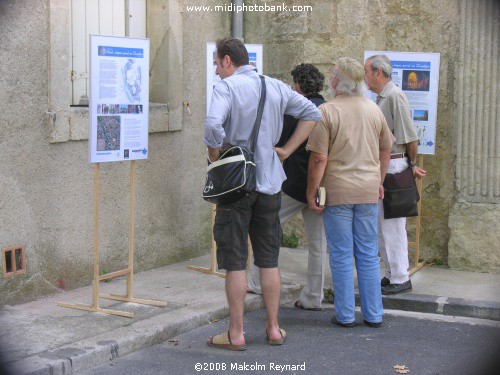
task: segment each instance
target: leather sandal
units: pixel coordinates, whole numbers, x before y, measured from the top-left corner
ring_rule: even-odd
[[[274,346],[281,345],[283,344],[286,337],[286,332],[284,329],[280,328],[279,330],[281,335],[281,338],[276,340],[271,340],[268,335],[267,330],[266,333],[266,337],[269,344],[269,345]]]
[[[300,302],[300,300],[298,300],[294,303],[294,307],[297,308],[306,310],[315,311],[321,311],[324,309],[320,308],[305,308]]]
[[[216,348],[237,351],[243,351],[247,349],[246,344],[240,345],[238,345],[232,344],[230,337],[229,331],[213,336],[208,339],[207,343],[208,345]]]

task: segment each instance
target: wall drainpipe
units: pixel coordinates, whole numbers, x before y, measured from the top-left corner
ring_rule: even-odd
[[[243,30],[243,10],[236,12],[236,8],[242,9],[243,5],[243,0],[233,0],[232,3],[233,7],[232,14],[232,37],[240,40],[244,43]]]

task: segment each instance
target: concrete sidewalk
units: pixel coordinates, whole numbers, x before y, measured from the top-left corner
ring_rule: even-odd
[[[228,310],[224,290],[224,279],[187,269],[186,265],[209,266],[209,255],[195,259],[134,275],[134,298],[163,300],[168,303],[167,307],[161,308],[131,303],[122,303],[101,299],[101,307],[133,312],[135,317],[129,318],[58,307],[57,302],[90,304],[92,296],[92,287],[87,287],[56,295],[21,305],[3,307],[0,311],[0,337],[1,343],[0,362],[15,374],[68,374],[83,370],[145,347],[153,345],[228,315]],[[481,318],[500,321],[500,275],[464,272],[433,266],[426,266],[412,277],[413,292],[384,298],[384,308]],[[306,277],[307,250],[283,248],[279,259],[283,285],[282,304],[291,304],[296,300]],[[101,293],[124,294],[125,279],[116,279],[108,283],[101,283]],[[248,293],[246,303],[247,311],[263,308],[262,297]],[[328,270],[324,288],[332,287],[332,282]],[[332,308],[331,304],[325,304],[325,308]]]

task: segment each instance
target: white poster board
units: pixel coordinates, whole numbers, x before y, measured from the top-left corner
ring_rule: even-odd
[[[440,57],[440,53],[387,52],[389,51],[365,51],[364,56],[364,61],[373,55],[384,54],[390,59],[393,69],[392,76],[392,80],[406,95],[409,101],[412,114],[413,123],[417,129],[419,139],[418,154],[435,154],[438,93]],[[368,91],[366,96],[375,101],[377,97],[375,93]]]
[[[209,110],[214,86],[222,79],[216,74],[216,64],[215,60],[216,48],[216,44],[212,42],[208,42],[206,46],[206,63],[207,85],[207,115]],[[257,68],[258,74],[263,75],[263,46],[259,44],[244,44],[247,50],[249,55],[249,63]]]
[[[149,78],[149,65],[150,43],[149,39],[144,39],[90,35],[90,121],[89,144],[90,163],[95,163],[143,159],[147,159],[148,153]]]

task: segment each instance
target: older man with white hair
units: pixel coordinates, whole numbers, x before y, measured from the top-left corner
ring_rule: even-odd
[[[369,89],[377,94],[377,104],[384,114],[389,127],[396,139],[392,146],[390,163],[387,174],[401,173],[411,165],[414,177],[420,179],[427,173],[416,165],[416,160],[418,148],[418,138],[416,129],[412,121],[410,105],[404,92],[392,82],[392,65],[387,55],[375,55],[368,58],[365,63],[365,81]],[[384,209],[382,204],[379,211],[379,250],[385,265],[385,275],[381,281],[382,294],[394,294],[412,291],[412,286],[409,274],[408,246],[405,217],[389,219],[384,219]]]
[[[309,138],[307,149],[312,152],[310,157],[307,196],[309,206],[318,213],[323,212],[323,218],[330,258],[330,265],[333,277],[335,316],[331,322],[346,328],[356,326],[354,311],[355,305],[353,265],[352,259],[354,254],[364,321],[368,326],[378,328],[382,323],[383,308],[380,286],[380,264],[377,256],[378,250],[377,238],[378,200],[383,198],[382,184],[389,162],[390,152],[394,137],[388,127],[383,114],[376,104],[362,96],[364,87],[364,68],[359,62],[351,58],[343,57],[334,65],[330,80],[331,87],[335,98],[319,107],[322,114],[322,119]],[[315,194],[319,186],[326,187],[326,206],[324,210],[316,205]]]

